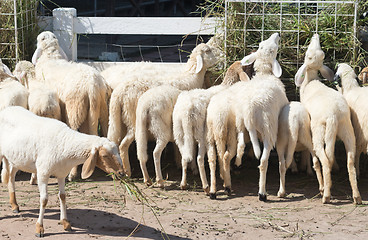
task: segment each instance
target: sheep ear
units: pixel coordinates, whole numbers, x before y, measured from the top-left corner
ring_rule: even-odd
[[[62,57],[67,61],[68,61],[68,58],[66,54],[63,49],[59,46],[59,51]]]
[[[257,57],[257,52],[253,52],[255,53],[252,53],[244,57],[241,61],[241,65],[244,66],[252,64],[256,59]]]
[[[244,72],[240,72],[239,75],[240,81],[250,81],[250,79],[248,75]]]
[[[361,80],[363,84],[366,84],[368,80],[368,72],[363,72],[362,76],[362,80]]]
[[[319,69],[319,70],[322,76],[329,81],[333,81],[334,79],[334,72],[328,67],[324,65]]]
[[[37,48],[34,53],[32,57],[32,62],[35,66],[36,64],[38,59],[41,55],[42,51],[41,48]]]
[[[275,59],[272,64],[272,71],[274,75],[278,78],[280,78],[282,74],[282,69],[280,65],[276,59]]]
[[[202,70],[203,66],[203,60],[201,55],[198,55],[196,58],[196,69],[195,73],[198,73]]]
[[[85,161],[82,167],[82,171],[81,175],[82,179],[85,179],[90,177],[94,171],[94,168],[95,170],[97,160],[98,152],[96,148],[93,148],[91,151],[89,158]]]
[[[298,88],[299,87],[301,86],[303,82],[305,77],[306,65],[307,64],[303,64],[298,70],[295,76],[295,84]]]
[[[4,71],[4,72],[10,76],[14,77],[14,75],[13,75],[8,67],[7,65],[6,67],[6,65],[2,63]]]

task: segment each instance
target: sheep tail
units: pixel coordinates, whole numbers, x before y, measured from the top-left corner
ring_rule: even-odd
[[[326,154],[330,161],[332,161],[334,158],[334,151],[336,136],[337,131],[338,127],[338,123],[336,118],[334,117],[332,117],[326,120],[325,140],[325,150]]]
[[[147,144],[148,140],[147,133],[148,129],[145,128],[147,128],[148,114],[148,110],[146,109],[142,111],[138,110],[138,109],[140,109],[138,104],[137,110],[136,117],[136,130],[135,135],[136,139],[137,151],[137,156],[140,162],[147,162]]]
[[[251,142],[252,143],[253,151],[257,159],[259,159],[261,155],[261,150],[257,135],[257,131],[254,129],[248,129]]]
[[[6,158],[3,157],[2,160],[2,164],[3,166],[1,174],[1,179],[2,183],[7,184],[8,184],[9,178],[9,164]]]

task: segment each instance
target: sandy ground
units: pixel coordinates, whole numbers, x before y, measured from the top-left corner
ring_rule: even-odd
[[[59,206],[57,198],[57,185],[55,179],[50,179],[49,190],[49,200],[44,220],[45,232],[45,239],[126,239],[251,239],[368,239],[367,203],[368,197],[368,177],[363,173],[358,183],[363,200],[363,205],[357,206],[353,205],[351,199],[351,191],[344,162],[340,163],[341,171],[333,175],[332,203],[323,205],[318,190],[318,185],[315,177],[310,177],[302,173],[295,175],[288,173],[286,181],[287,197],[282,199],[276,196],[279,186],[277,158],[273,157],[270,162],[267,180],[268,202],[260,202],[257,195],[258,187],[258,170],[256,161],[246,161],[240,169],[232,171],[233,194],[229,197],[223,193],[222,181],[218,178],[218,200],[211,200],[202,192],[198,175],[189,174],[189,189],[184,191],[179,189],[181,173],[172,163],[163,163],[163,172],[168,178],[165,189],[148,188],[143,185],[138,166],[134,166],[136,184],[151,200],[157,215],[157,219],[149,208],[131,199],[120,185],[116,184],[101,171],[96,171],[90,180],[67,183],[67,194],[68,216],[73,228],[73,232],[65,232],[58,223],[59,215]],[[38,216],[39,198],[37,186],[29,186],[29,174],[22,173],[17,176],[16,193],[21,212],[17,214],[12,213],[8,201],[7,187],[2,184],[0,190],[0,239],[34,239],[35,224]],[[151,164],[150,175],[154,176]],[[161,233],[161,225],[166,233]]]

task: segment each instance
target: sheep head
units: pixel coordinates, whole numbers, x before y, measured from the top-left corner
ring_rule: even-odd
[[[236,61],[230,66],[226,72],[225,76],[223,80],[222,84],[227,85],[231,85],[239,81],[250,81],[250,77],[247,72],[251,71],[252,65],[242,66],[240,61]]]
[[[17,63],[13,72],[14,76],[25,86],[28,88],[28,79],[30,78],[34,78],[35,76],[35,68],[33,64],[31,62],[27,61],[24,60]]]
[[[215,48],[211,47],[204,43],[201,43],[193,49],[192,53],[190,56],[190,60],[191,62],[195,62],[195,73],[200,73],[203,69],[204,71],[216,64],[218,60],[215,53]]]
[[[44,31],[37,36],[37,48],[34,53],[32,57],[32,62],[35,66],[37,62],[43,51],[53,51],[58,50],[62,58],[66,59],[64,60],[68,60],[68,59],[65,53],[59,45],[58,40],[55,35],[55,34],[49,31]]]
[[[362,81],[363,84],[366,84],[368,81],[368,67],[365,67],[360,73],[358,76],[359,80]]]
[[[295,77],[295,83],[299,88],[303,82],[307,71],[313,71],[317,75],[317,74],[319,70],[322,75],[322,76],[330,81],[332,81],[334,77],[334,74],[332,70],[323,64],[324,59],[325,55],[320,45],[319,35],[318,34],[314,34],[309,45],[305,55],[304,63],[299,69]]]
[[[82,170],[82,179],[85,179],[91,176],[96,166],[107,173],[113,173],[119,176],[122,176],[124,172],[122,165],[122,161],[119,155],[117,145],[104,138],[104,142],[101,146],[93,147],[88,158],[83,165]]]
[[[256,72],[261,72],[266,73],[270,70],[276,77],[280,77],[282,73],[282,70],[280,65],[276,59],[280,37],[278,33],[273,33],[268,39],[261,42],[257,51],[246,56],[241,60],[242,65],[249,65],[254,63],[254,68]]]
[[[334,81],[344,88],[349,88],[352,86],[358,87],[359,85],[357,81],[355,80],[357,76],[352,68],[352,67],[345,63],[340,63],[342,64],[339,64],[336,72],[334,77]]]

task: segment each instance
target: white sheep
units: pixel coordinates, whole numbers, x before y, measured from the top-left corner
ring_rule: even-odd
[[[323,185],[319,163],[315,167],[320,186],[320,190],[323,194],[322,203],[329,203],[331,195],[330,189],[332,184],[331,179],[331,169],[335,160],[334,156],[334,152],[336,137],[340,138],[344,144],[347,154],[347,165],[350,183],[352,188],[354,203],[361,204],[362,200],[357,186],[357,182],[355,165],[355,150],[356,146],[354,134],[354,130],[351,123],[349,107],[342,94],[326,86],[318,80],[318,71],[320,71],[323,77],[333,81],[334,73],[327,66],[323,65],[324,53],[320,46],[319,35],[315,34],[312,38],[310,43],[306,52],[304,63],[297,72],[295,78],[295,82],[296,86],[300,86],[300,98],[301,102],[306,108],[310,115],[313,147],[316,155],[322,164],[323,176]]]
[[[202,183],[202,187],[207,194],[209,193],[209,189],[204,166],[204,156],[206,152],[206,122],[207,108],[211,97],[219,92],[225,90],[230,85],[239,81],[249,81],[249,77],[245,71],[246,71],[239,61],[232,64],[228,69],[221,85],[216,86],[206,89],[195,89],[182,92],[179,96],[173,112],[173,130],[174,138],[182,156],[182,178],[180,186],[182,189],[186,189],[187,185],[186,177],[187,165],[193,161],[196,144],[198,147],[197,162]]]
[[[267,199],[265,186],[266,182],[266,175],[268,164],[268,160],[271,150],[275,145],[277,137],[278,125],[278,117],[281,110],[288,102],[285,92],[284,86],[279,78],[282,74],[282,70],[276,58],[278,47],[279,37],[279,33],[274,33],[268,39],[261,42],[257,51],[243,58],[242,64],[247,65],[254,63],[255,76],[253,76],[252,80],[241,84],[236,91],[235,101],[236,107],[236,120],[237,132],[242,133],[248,131],[256,158],[261,158],[259,168],[260,172],[259,185],[259,199],[263,201]],[[224,164],[224,175],[225,185],[230,189],[231,184],[230,179],[230,172],[229,168],[231,159],[228,158],[223,160]],[[263,142],[263,150],[262,157],[257,134]]]
[[[21,61],[16,64],[13,73],[25,87],[29,90],[28,103],[28,109],[32,112],[39,116],[53,118],[59,120],[61,119],[61,112],[60,108],[59,99],[56,92],[47,87],[42,82],[35,80],[35,67],[31,62],[27,61]],[[30,181],[31,186],[37,184],[36,174],[32,174]]]
[[[59,103],[59,99],[56,92],[46,86],[42,82],[35,80],[35,67],[31,62],[27,61],[21,61],[16,64],[13,73],[20,81],[24,86],[28,88],[29,92],[28,102],[29,110],[37,115],[56,119],[61,120],[61,112]]]
[[[1,110],[9,106],[21,106],[26,109],[28,108],[28,91],[13,75],[7,66],[1,63],[0,66],[0,110]]]
[[[278,193],[278,197],[285,197],[285,175],[286,171],[293,162],[293,156],[295,151],[303,151],[307,149],[307,153],[313,155],[313,161],[318,161],[314,153],[313,149],[311,132],[310,127],[310,118],[308,113],[305,107],[299,102],[291,102],[284,106],[280,113],[278,123],[278,131],[276,144],[276,148],[278,155],[279,161],[280,183],[280,187]],[[307,162],[306,165],[308,174],[312,174],[310,163],[310,159],[306,158]]]
[[[172,126],[173,124],[172,116],[173,110],[178,96],[181,91],[174,87],[169,85],[163,85],[152,88],[145,92],[139,99],[137,105],[135,131],[137,150],[137,154],[140,164],[144,179],[144,184],[151,185],[152,183],[149,177],[146,165],[148,158],[147,152],[148,136],[150,134],[156,142],[155,148],[153,152],[153,156],[156,175],[156,181],[159,187],[164,188],[164,182],[161,170],[161,155],[168,142],[174,142]]]
[[[354,71],[348,64],[343,63],[338,65],[338,68],[335,74],[335,81],[338,81],[341,85],[342,93],[348,104],[350,108],[351,118],[352,123],[354,130],[356,141],[356,162],[355,167],[356,165],[357,176],[359,176],[359,158],[362,152],[367,153],[368,149],[368,126],[367,117],[368,109],[366,103],[368,99],[368,87],[360,87],[356,79],[356,75]]]
[[[31,61],[36,64],[36,76],[37,80],[42,81],[49,87],[56,90],[60,101],[62,121],[67,123],[71,128],[85,133],[97,135],[99,122],[100,122],[102,135],[106,137],[108,124],[108,109],[107,105],[108,87],[103,78],[97,70],[85,64],[69,62],[65,60],[60,52],[60,48],[57,39],[53,33],[46,31],[39,34],[37,38],[37,48]],[[75,178],[77,173],[77,168],[74,167],[68,179],[71,180]]]
[[[18,170],[28,172],[37,173],[38,185],[40,193],[40,212],[39,217],[36,223],[36,236],[40,237],[44,236],[44,230],[43,221],[45,209],[48,199],[47,187],[49,176],[54,176],[58,179],[60,207],[60,220],[65,230],[70,231],[72,227],[67,219],[66,209],[65,178],[73,167],[83,163],[82,174],[83,179],[90,177],[96,166],[108,173],[120,174],[123,172],[122,165],[117,146],[105,138],[80,133],[71,129],[63,123],[57,120],[48,118],[40,117],[21,107],[8,107],[0,112],[0,157],[3,162],[3,166],[1,174],[2,182],[8,185],[10,200],[13,212],[19,212],[19,207],[16,200],[15,193],[15,175]]]
[[[149,75],[145,69],[143,72],[137,71],[120,77],[125,78],[114,90],[111,96],[109,109],[110,109],[109,121],[108,138],[118,144],[124,167],[128,176],[130,176],[131,172],[128,153],[128,148],[133,141],[135,136],[136,110],[137,102],[141,95],[149,89],[158,86],[165,84],[171,85],[181,90],[187,90],[202,87],[206,70],[217,62],[217,58],[210,47],[203,43],[194,48],[190,57],[184,67],[179,70],[173,71],[168,68],[159,67],[160,71],[152,71]],[[126,132],[124,137],[125,130]]]

